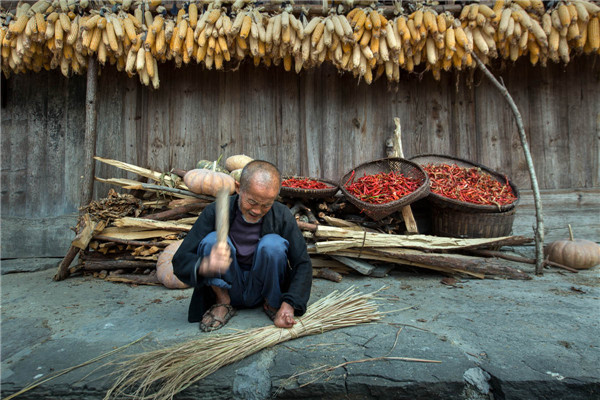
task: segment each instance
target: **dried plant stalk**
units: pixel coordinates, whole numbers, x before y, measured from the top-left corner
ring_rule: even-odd
[[[278,328],[273,325],[232,334],[212,335],[173,346],[136,355],[121,363],[114,373],[119,378],[105,396],[105,400],[124,397],[132,397],[138,399],[153,400],[172,399],[174,395],[226,365],[243,359],[261,350],[295,338],[378,320],[381,316],[374,301],[375,292],[368,294],[356,293],[353,287],[341,293],[334,292],[309,306],[304,316],[290,329]]]

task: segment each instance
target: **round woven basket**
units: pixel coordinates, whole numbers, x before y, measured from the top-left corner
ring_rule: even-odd
[[[515,216],[516,208],[504,212],[484,213],[479,212],[475,213],[448,207],[436,207],[435,204],[432,208],[432,234],[439,236],[462,238],[489,238],[507,236],[511,234]]]
[[[281,186],[280,191],[280,196],[284,197],[297,198],[323,198],[332,197],[338,192],[339,188],[337,182],[325,179],[307,177],[295,176],[284,176],[282,180],[293,178],[300,179],[309,179],[324,183],[331,187],[324,189],[309,189],[293,188]]]
[[[446,164],[455,164],[461,167],[471,168],[476,167],[488,174],[494,179],[504,184],[507,180],[517,200],[509,204],[500,206],[492,205],[483,205],[465,202],[445,197],[430,191],[428,198],[431,202],[443,207],[447,207],[468,212],[483,213],[499,213],[508,211],[515,208],[519,200],[519,191],[512,181],[502,174],[482,165],[469,161],[460,158],[442,155],[432,154],[426,154],[413,157],[410,160],[422,166],[429,164],[437,165]]]
[[[350,171],[343,176],[340,181],[339,186],[346,199],[357,207],[372,219],[377,221],[428,195],[429,191],[429,180],[427,174],[417,163],[401,158],[385,158],[361,164]],[[397,200],[388,203],[380,204],[374,204],[363,201],[348,192],[345,186],[349,181],[353,171],[355,179],[368,175],[393,172],[400,173],[407,177],[419,180],[419,187],[411,193]]]

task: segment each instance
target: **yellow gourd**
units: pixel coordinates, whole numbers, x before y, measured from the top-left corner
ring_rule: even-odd
[[[216,196],[217,192],[222,188],[227,188],[231,195],[235,190],[235,181],[233,177],[225,173],[215,171],[216,166],[216,162],[215,160],[212,170],[204,169],[194,169],[187,172],[184,176],[184,182],[191,191],[198,194],[203,194],[212,196]]]
[[[254,160],[250,157],[242,154],[243,155],[236,155],[228,157],[225,162],[225,167],[230,171],[232,171],[243,168],[250,162]]]

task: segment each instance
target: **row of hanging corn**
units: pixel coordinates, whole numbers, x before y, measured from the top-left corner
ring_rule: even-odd
[[[550,9],[540,0],[499,0],[491,7],[478,3],[465,5],[459,14],[438,13],[432,8],[423,6],[409,14],[387,19],[377,8],[357,7],[344,14],[332,9],[328,16],[296,16],[291,5],[276,13],[268,13],[250,3],[238,1],[226,7],[220,2],[174,3],[182,8],[168,12],[160,1],[138,2],[114,0],[96,10],[85,0],[41,0],[34,3],[20,3],[14,13],[0,9],[1,66],[5,74],[60,68],[65,77],[85,70],[88,57],[95,57],[103,66],[108,62],[132,76],[137,74],[143,84],[159,88],[158,65],[173,60],[178,67],[192,62],[201,63],[208,69],[223,69],[249,57],[257,65],[282,65],[286,71],[308,69],[329,61],[341,71],[348,71],[370,83],[384,73],[390,81],[399,81],[400,69],[412,72],[416,68],[430,70],[438,80],[442,70],[473,68],[473,52],[486,63],[499,57],[513,61],[527,55],[531,63],[545,65],[549,61],[567,63],[573,55],[600,53],[600,6],[592,1],[555,1]]]

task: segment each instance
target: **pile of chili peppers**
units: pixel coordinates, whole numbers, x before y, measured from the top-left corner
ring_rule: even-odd
[[[506,183],[504,184],[478,168],[470,168],[460,167],[455,164],[443,164],[437,165],[429,164],[422,167],[428,174],[430,181],[430,188],[431,192],[451,199],[475,204],[500,206],[509,204],[515,201],[516,197],[505,176]]]
[[[331,189],[333,186],[324,183],[319,181],[307,178],[289,178],[282,181],[282,186],[291,188],[310,189]]]
[[[398,200],[407,195],[413,192],[421,185],[419,179],[407,177],[400,173],[391,172],[387,173],[380,173],[372,175],[366,175],[358,179],[354,182],[353,180],[355,171],[354,170],[345,185],[346,190],[353,195],[363,201],[374,204],[383,204]]]

